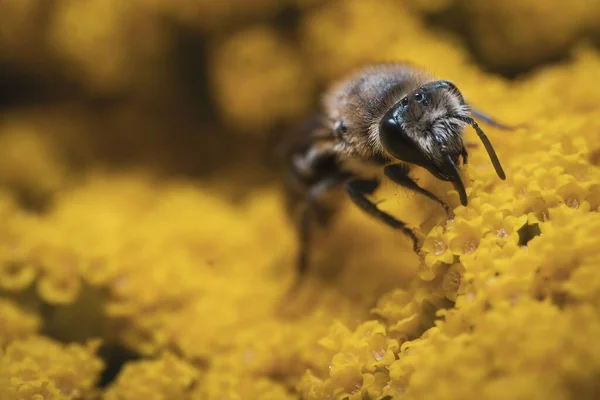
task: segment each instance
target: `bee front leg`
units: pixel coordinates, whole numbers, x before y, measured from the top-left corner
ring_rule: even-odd
[[[449,219],[454,219],[454,214],[447,204],[432,193],[421,187],[408,175],[409,171],[405,165],[401,164],[395,164],[393,165],[389,165],[384,168],[384,174],[392,181],[399,185],[422,195],[434,201],[443,207]]]
[[[419,249],[418,239],[414,232],[409,228],[407,227],[405,223],[382,211],[370,200],[365,195],[372,194],[379,185],[378,180],[360,179],[353,179],[345,184],[345,189],[352,201],[365,212],[373,217],[378,219],[387,225],[393,228],[401,231],[413,240],[413,250],[418,253]]]
[[[461,150],[461,155],[463,159],[463,164],[467,164],[468,162],[468,152],[466,148],[467,147],[463,145],[463,146]]]

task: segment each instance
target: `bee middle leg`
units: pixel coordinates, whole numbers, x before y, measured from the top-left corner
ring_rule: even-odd
[[[348,181],[345,185],[345,189],[351,200],[361,209],[373,217],[378,219],[387,225],[393,228],[401,231],[413,240],[413,250],[418,253],[419,249],[418,239],[414,232],[406,226],[406,224],[378,208],[376,204],[370,200],[365,196],[371,194],[376,190],[379,185],[379,180],[359,179],[358,178]]]
[[[308,257],[309,255],[311,222],[316,218],[313,217],[319,217],[318,201],[320,197],[337,186],[341,185],[347,177],[343,175],[335,175],[324,178],[310,187],[306,195],[300,212],[298,228],[299,238],[299,252],[297,262],[297,277],[299,281],[305,276],[308,271],[309,263]],[[320,219],[321,224],[325,223],[324,219]]]
[[[384,168],[384,174],[391,180],[399,185],[422,195],[436,202],[443,207],[449,219],[454,218],[454,215],[449,206],[435,195],[427,190],[419,186],[408,174],[409,170],[404,164],[394,164],[393,165],[389,165]]]

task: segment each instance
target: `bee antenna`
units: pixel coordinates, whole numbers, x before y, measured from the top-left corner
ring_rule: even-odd
[[[497,174],[502,180],[507,179],[504,171],[493,147],[487,136],[479,126],[476,121],[471,118],[467,116],[461,115],[457,115],[456,118],[463,121],[468,124],[474,128],[483,144],[488,154]]]

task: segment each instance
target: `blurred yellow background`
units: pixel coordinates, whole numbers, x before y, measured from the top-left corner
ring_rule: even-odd
[[[591,399],[599,395],[600,353],[600,166],[600,2],[596,0],[561,1],[411,0],[0,0],[0,343],[0,399],[352,399]],[[294,274],[297,245],[293,225],[284,212],[275,145],[317,107],[320,93],[333,81],[359,65],[390,60],[409,61],[457,85],[471,103],[504,122],[527,126],[512,132],[486,128],[509,177],[500,183],[471,131],[466,138],[475,145],[467,168],[469,207],[461,207],[447,185],[417,172],[420,182],[455,207],[455,222],[447,223],[436,206],[391,186],[376,195],[383,207],[419,228],[426,238],[423,258],[415,256],[408,241],[348,205],[329,231],[321,232],[312,275],[296,298],[285,297]]]

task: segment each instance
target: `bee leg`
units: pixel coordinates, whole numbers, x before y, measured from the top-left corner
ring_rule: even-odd
[[[310,244],[310,229],[314,214],[315,213],[318,199],[324,194],[335,187],[343,183],[345,177],[341,175],[333,175],[325,178],[319,181],[309,188],[300,213],[300,217],[298,229],[299,231],[299,252],[297,264],[297,275],[300,280],[308,271],[308,256]]]
[[[370,200],[365,196],[373,193],[379,185],[379,181],[366,179],[354,179],[345,183],[345,189],[352,201],[365,212],[373,217],[378,219],[387,225],[395,229],[400,230],[406,235],[410,237],[413,242],[413,250],[418,253],[419,249],[418,239],[413,231],[407,227],[405,223],[382,211]]]
[[[454,214],[447,204],[432,193],[421,187],[408,175],[409,171],[405,165],[401,164],[395,164],[393,165],[389,165],[384,168],[384,174],[391,180],[399,185],[422,195],[436,202],[443,207],[449,219],[454,219]]]

